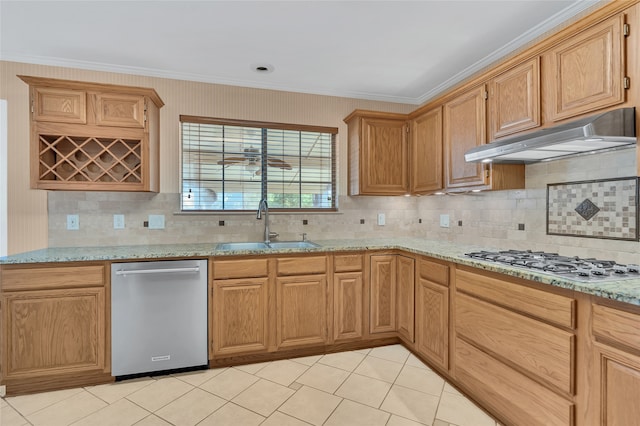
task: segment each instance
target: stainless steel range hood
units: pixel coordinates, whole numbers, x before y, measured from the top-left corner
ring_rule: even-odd
[[[555,127],[506,138],[472,149],[465,153],[465,162],[486,162],[524,164],[557,159],[564,157],[635,146],[637,140],[635,130],[635,108],[621,108],[581,119]]]

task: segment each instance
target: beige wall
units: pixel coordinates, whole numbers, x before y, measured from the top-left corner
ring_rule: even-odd
[[[30,189],[28,180],[29,126],[28,86],[15,75],[25,75],[126,85],[153,87],[166,104],[161,110],[161,146],[160,151],[161,193],[174,194],[179,193],[179,133],[178,118],[180,114],[338,127],[338,194],[346,194],[346,126],[341,120],[355,109],[369,109],[393,112],[408,112],[416,108],[412,105],[390,103],[228,86],[158,78],[8,62],[2,61],[0,65],[0,98],[8,100],[8,155],[11,160],[9,164],[8,225],[8,250],[10,254],[48,246],[47,191]]]

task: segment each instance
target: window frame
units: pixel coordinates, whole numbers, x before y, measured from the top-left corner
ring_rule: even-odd
[[[252,127],[261,129],[325,133],[331,135],[331,184],[332,196],[331,203],[332,207],[324,208],[287,208],[269,207],[270,212],[283,213],[334,213],[338,211],[337,196],[337,162],[336,141],[338,133],[338,127],[321,126],[247,120],[207,117],[187,115],[179,115],[180,160],[180,214],[236,214],[251,213],[255,209],[226,209],[222,210],[202,209],[187,210],[183,209],[182,193],[183,195],[184,162],[183,158],[184,152],[184,146],[182,126],[184,123],[195,124],[204,124],[245,127]],[[268,183],[261,181],[262,192],[268,194]]]

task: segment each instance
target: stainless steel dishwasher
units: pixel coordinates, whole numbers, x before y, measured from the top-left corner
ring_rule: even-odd
[[[111,323],[112,345],[112,375],[117,377],[189,367],[203,366],[208,364],[207,341],[207,260],[179,260],[124,263],[113,263],[111,267]]]

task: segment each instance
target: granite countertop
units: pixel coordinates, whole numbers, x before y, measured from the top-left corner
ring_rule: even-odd
[[[640,306],[640,279],[603,282],[582,282],[522,269],[507,265],[467,258],[464,253],[488,248],[433,240],[413,238],[389,238],[387,239],[360,239],[314,240],[320,247],[285,249],[220,250],[217,243],[118,246],[106,247],[67,247],[42,249],[4,257],[0,257],[0,265],[15,264],[44,263],[79,261],[119,261],[145,259],[190,258],[217,256],[301,253],[397,249],[504,274],[558,287],[628,303]]]

